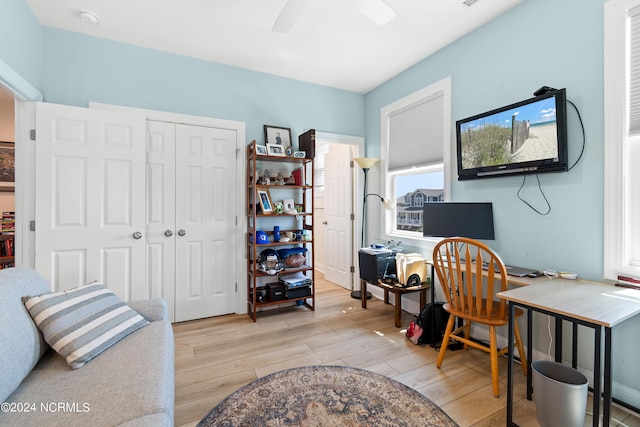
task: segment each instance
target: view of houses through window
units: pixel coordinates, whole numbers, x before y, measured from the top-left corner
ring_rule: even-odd
[[[421,171],[412,173],[406,172],[399,172],[394,174],[395,191],[396,201],[396,219],[395,230],[422,234],[423,226],[423,207],[424,203],[444,202],[444,181],[443,164],[426,171],[423,168]]]

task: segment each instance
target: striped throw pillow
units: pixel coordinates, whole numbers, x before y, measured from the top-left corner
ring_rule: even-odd
[[[131,333],[147,325],[149,322],[134,310],[125,304],[110,290],[100,283],[94,283],[65,291],[23,298],[25,306],[48,344],[59,354],[65,358],[68,365],[73,369],[77,369]]]

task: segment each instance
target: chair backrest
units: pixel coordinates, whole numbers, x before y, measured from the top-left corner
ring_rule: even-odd
[[[508,317],[505,299],[495,300],[495,293],[507,290],[508,281],[505,265],[497,254],[486,245],[476,240],[462,237],[445,238],[435,246],[433,253],[433,260],[436,273],[445,295],[451,311],[458,314],[481,321],[492,322],[504,322]],[[486,270],[483,269],[483,262],[486,266]],[[486,282],[486,292],[483,289]]]

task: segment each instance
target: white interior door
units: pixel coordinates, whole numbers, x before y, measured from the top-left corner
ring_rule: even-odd
[[[52,283],[53,290],[64,290],[96,280],[101,281],[124,300],[146,298],[150,295],[144,284],[144,202],[145,122],[140,116],[44,103],[37,103],[36,107],[35,208],[36,213],[35,268]]]
[[[165,298],[169,309],[171,320],[175,320],[175,231],[176,194],[175,183],[176,127],[174,123],[151,121],[147,121],[146,176],[146,255],[147,274],[146,278],[147,286],[152,292],[152,296]]]
[[[236,235],[238,228],[236,184],[235,180],[238,161],[236,157],[237,148],[237,135],[234,130],[211,128],[186,125],[176,125],[176,316],[175,320],[180,321],[235,312],[237,306]]]
[[[353,209],[352,186],[351,145],[332,143],[329,150],[325,156],[325,195],[326,201],[325,205],[326,223],[326,246],[327,250],[326,257],[325,278],[330,281],[351,290],[352,277],[351,266],[354,265],[352,261],[353,223],[352,217]]]

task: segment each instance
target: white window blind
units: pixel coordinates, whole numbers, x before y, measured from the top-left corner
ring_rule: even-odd
[[[389,171],[399,170],[417,166],[423,166],[443,162],[444,120],[444,93],[440,90],[428,98],[406,107],[392,112],[389,116],[389,162],[388,167]]]
[[[314,185],[318,191],[324,191],[325,173],[325,156],[329,150],[329,144],[316,144],[316,157],[314,161],[315,166],[315,170]]]
[[[640,6],[629,10],[629,95],[629,130],[628,128],[629,135],[635,135],[640,134]]]

